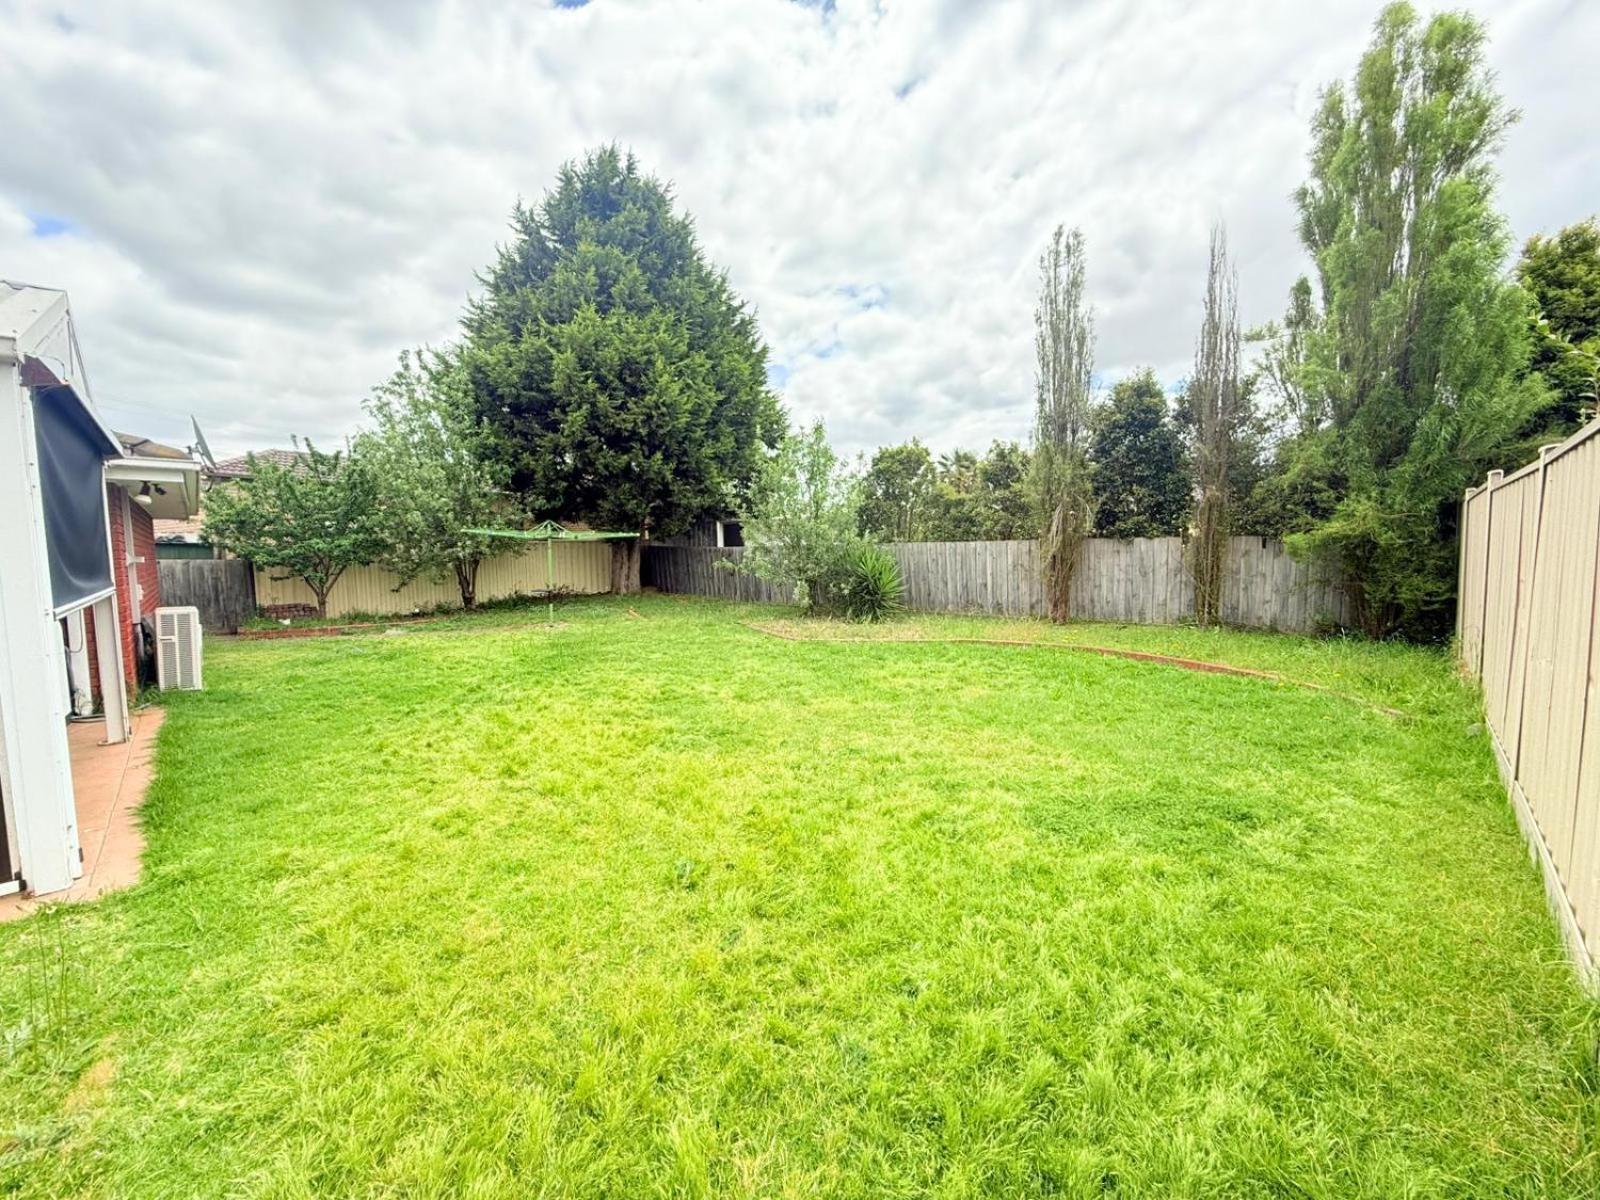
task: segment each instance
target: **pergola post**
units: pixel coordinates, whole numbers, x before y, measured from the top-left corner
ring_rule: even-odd
[[[0,671],[0,787],[16,839],[16,858],[32,891],[45,894],[67,888],[82,871],[66,728],[67,714],[61,630],[53,611],[30,395],[21,382],[15,357],[0,357],[0,514],[0,563],[0,660],[7,668]]]

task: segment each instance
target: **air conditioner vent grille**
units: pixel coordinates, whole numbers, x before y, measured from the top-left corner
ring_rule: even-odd
[[[202,688],[202,632],[197,607],[164,607],[156,609],[157,655],[158,686],[164,690],[173,688],[195,690]]]

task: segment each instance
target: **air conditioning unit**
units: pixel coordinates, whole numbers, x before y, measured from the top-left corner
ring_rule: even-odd
[[[155,612],[157,676],[158,686],[164,690],[173,688],[195,690],[202,688],[202,632],[197,608],[192,606],[157,608]]]

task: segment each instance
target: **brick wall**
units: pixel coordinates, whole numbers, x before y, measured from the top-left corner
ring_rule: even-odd
[[[124,669],[130,696],[137,688],[137,665],[133,630],[135,606],[130,584],[140,587],[137,610],[141,616],[150,617],[161,602],[153,520],[147,510],[133,501],[126,491],[109,483],[106,487],[108,520],[112,547],[113,569],[121,627]],[[99,697],[98,664],[92,620],[86,620],[91,685],[94,696]],[[133,556],[144,560],[131,565],[131,579],[127,533],[131,528]]]

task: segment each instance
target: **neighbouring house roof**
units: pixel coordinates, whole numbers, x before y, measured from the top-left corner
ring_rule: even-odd
[[[250,461],[251,455],[237,455],[216,462],[210,473],[213,478],[224,479],[240,479],[247,478],[251,475]],[[299,464],[304,456],[301,452],[291,450],[270,449],[253,452],[253,457],[259,461],[267,461],[286,468],[292,468]]]
[[[198,515],[184,520],[156,519],[153,523],[155,540],[159,542],[179,542],[195,544],[203,543],[207,540],[203,535],[203,515]]]

